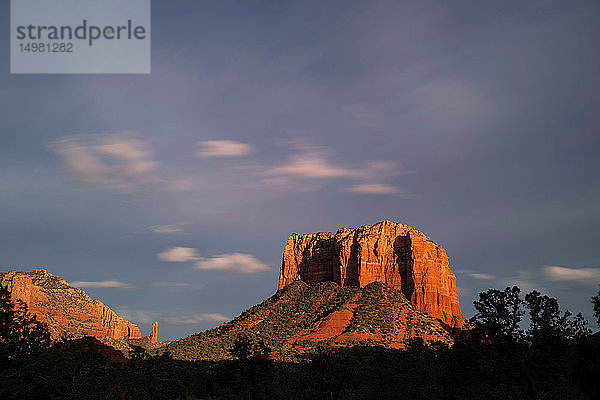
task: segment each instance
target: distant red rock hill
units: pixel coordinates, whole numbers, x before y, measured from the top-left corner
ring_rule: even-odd
[[[431,241],[421,232],[409,226],[385,220],[374,225],[366,225],[355,229],[341,228],[334,234],[327,232],[291,235],[284,250],[279,280],[279,290],[296,281],[301,281],[310,284],[326,281],[332,281],[343,287],[363,287],[372,282],[382,282],[393,288],[400,290],[417,308],[437,318],[448,328],[462,328],[466,321],[460,310],[455,276],[450,268],[446,251],[440,246]]]
[[[138,326],[122,318],[111,309],[98,300],[90,298],[83,290],[71,286],[63,279],[49,273],[41,268],[29,273],[14,271],[6,273],[0,273],[0,284],[10,292],[13,301],[20,300],[26,304],[29,312],[35,316],[38,320],[47,324],[53,339],[65,338],[80,338],[86,336],[90,336],[101,339],[112,339],[116,340],[131,339],[142,339]]]

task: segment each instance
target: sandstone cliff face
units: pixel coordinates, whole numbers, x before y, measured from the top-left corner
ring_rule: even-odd
[[[344,286],[352,286],[363,287],[372,282],[382,282],[401,291],[419,310],[429,313],[451,328],[461,328],[464,324],[465,320],[460,311],[456,286],[456,279],[449,267],[448,260],[445,250],[428,239],[424,234],[409,226],[388,221],[384,221],[371,226],[367,225],[356,229],[342,228],[335,234],[324,232],[308,234],[294,234],[289,238],[284,251],[279,281],[279,289],[299,280],[312,284],[323,281],[332,281]]]
[[[26,304],[30,313],[34,315],[38,320],[47,324],[53,339],[57,339],[63,335],[73,338],[92,336],[98,338],[108,338],[117,340],[142,337],[137,326],[125,320],[108,307],[98,300],[92,299],[82,290],[72,287],[63,279],[48,273],[44,270],[39,269],[29,273],[13,271],[8,273],[0,273],[0,284],[9,290],[13,301],[20,300]]]
[[[156,320],[152,325],[152,330],[150,336],[150,341],[152,344],[156,344],[158,340],[158,323]]]

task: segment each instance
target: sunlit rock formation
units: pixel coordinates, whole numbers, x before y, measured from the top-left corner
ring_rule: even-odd
[[[466,322],[460,311],[455,276],[449,267],[448,258],[444,249],[428,239],[424,234],[409,226],[388,221],[384,221],[373,225],[367,225],[355,229],[341,228],[334,234],[327,232],[291,235],[284,250],[279,280],[279,289],[299,280],[312,284],[324,281],[333,281],[342,286],[350,286],[363,287],[372,282],[382,282],[401,291],[417,308],[436,317],[445,325],[452,328],[460,328]]]
[[[14,271],[6,273],[0,273],[0,284],[10,292],[13,301],[20,300],[26,304],[29,312],[35,316],[38,320],[47,324],[53,339],[63,338],[80,338],[86,336],[92,336],[100,339],[105,338],[120,340],[142,338],[141,334],[137,326],[119,316],[111,309],[98,300],[90,298],[83,290],[71,286],[63,279],[48,273],[42,269],[37,269],[30,273]]]

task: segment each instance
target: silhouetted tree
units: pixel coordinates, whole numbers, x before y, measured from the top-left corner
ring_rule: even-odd
[[[250,358],[251,354],[251,343],[248,337],[244,335],[240,335],[235,341],[232,348],[229,351],[232,357],[239,360],[246,360]]]
[[[254,343],[245,335],[238,336],[229,352],[233,358],[240,360],[247,360],[251,359],[256,361],[261,360],[268,360],[271,353],[271,348],[267,346],[263,340]]]
[[[426,348],[423,338],[419,337],[413,337],[408,340],[407,346],[407,350],[409,351],[416,352],[420,352],[425,350]]]
[[[529,336],[534,339],[541,339],[558,338],[567,339],[578,338],[589,335],[592,332],[586,327],[587,323],[582,314],[578,313],[574,319],[570,319],[572,315],[569,311],[561,312],[557,299],[541,294],[535,290],[525,296],[525,301],[529,310],[530,320],[530,328],[528,331]]]
[[[3,370],[15,363],[31,355],[38,353],[50,345],[50,335],[47,326],[39,321],[28,313],[26,304],[20,301],[15,304],[10,298],[10,294],[6,288],[0,286],[0,368]]]
[[[591,298],[593,306],[594,314],[595,317],[597,321],[598,326],[600,326],[600,290],[597,295]]]
[[[591,329],[587,328],[588,322],[583,316],[580,311],[574,318],[573,320],[568,322],[566,334],[567,338],[571,338],[578,339],[587,336],[591,335],[592,332]]]
[[[263,340],[260,340],[260,341],[252,346],[252,354],[251,358],[255,360],[268,360],[270,356],[271,352],[271,348],[267,346]]]
[[[555,298],[551,298],[534,290],[526,295],[525,298],[530,317],[530,328],[527,333],[533,337],[545,337],[558,336],[562,333],[561,324],[561,315],[558,303]]]
[[[143,360],[148,358],[148,354],[145,348],[136,345],[132,345],[131,348],[130,355],[131,359],[136,360]]]
[[[501,336],[516,339],[521,336],[522,332],[519,326],[524,313],[523,308],[523,301],[520,296],[520,290],[516,285],[511,288],[507,287],[503,291],[496,289],[490,289],[485,292],[479,294],[479,300],[474,302],[473,305],[477,312],[471,321],[475,326],[493,338]]]

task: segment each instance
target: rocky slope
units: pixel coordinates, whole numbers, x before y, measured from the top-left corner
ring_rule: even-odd
[[[404,348],[411,338],[420,337],[427,343],[440,341],[450,345],[454,339],[441,327],[436,319],[421,311],[405,298],[401,291],[387,286],[380,282],[374,282],[361,288],[354,286],[343,287],[333,282],[325,282],[309,285],[300,280],[286,286],[264,302],[249,309],[233,320],[216,328],[170,343],[158,352],[169,351],[174,358],[189,360],[215,360],[231,358],[229,352],[237,338],[244,335],[257,344],[260,340],[272,349],[272,358],[284,360],[296,360],[327,347],[362,345],[378,345],[394,348]]]
[[[137,326],[119,316],[115,312],[98,300],[92,299],[83,291],[70,285],[63,279],[48,273],[41,268],[30,273],[14,271],[6,273],[0,273],[0,284],[9,290],[13,301],[20,300],[26,304],[30,313],[34,315],[39,320],[47,324],[53,339],[57,339],[61,337],[76,338],[91,336],[101,339],[111,339],[118,340],[143,338]]]
[[[455,277],[449,266],[448,258],[444,249],[428,239],[424,234],[409,226],[388,221],[384,221],[373,225],[367,225],[355,229],[341,228],[334,234],[327,232],[304,234],[294,233],[288,240],[284,250],[279,282],[279,290],[298,280],[311,284],[325,281],[335,282],[344,287],[364,287],[372,282],[382,282],[401,291],[418,309],[438,318],[448,328],[461,328],[466,322],[460,311]]]

